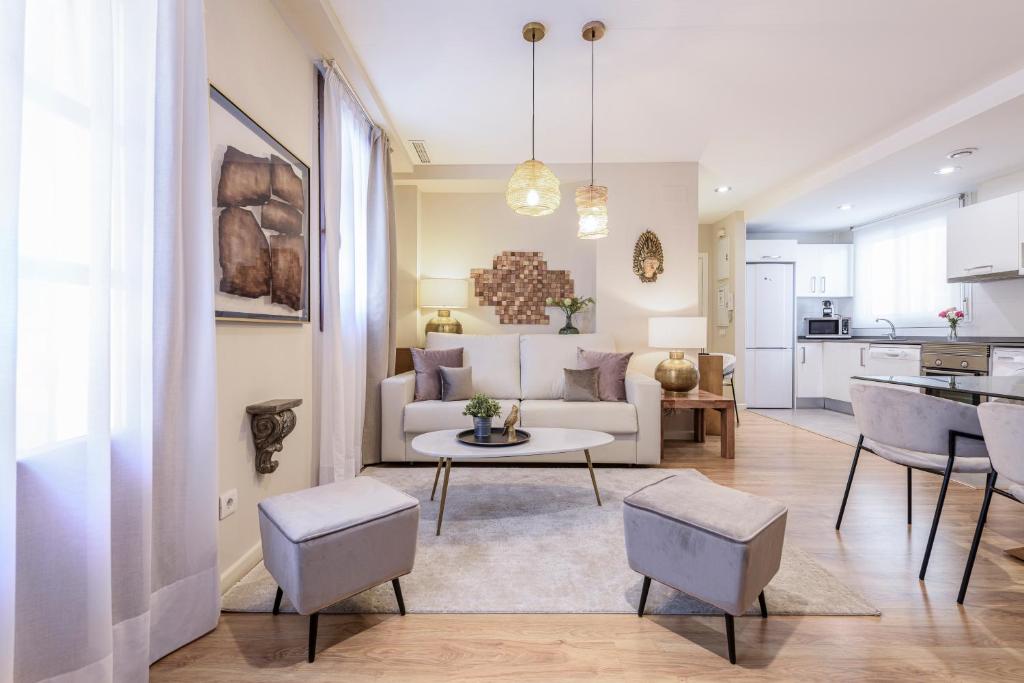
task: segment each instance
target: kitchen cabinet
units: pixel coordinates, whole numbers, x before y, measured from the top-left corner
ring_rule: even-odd
[[[745,404],[751,408],[792,408],[793,387],[792,348],[781,349],[747,349],[744,360],[745,372]]]
[[[951,211],[947,216],[947,280],[951,282],[966,282],[1017,277],[1022,274],[1021,252],[1024,239],[1020,204],[1022,195],[1017,193],[974,204]]]
[[[802,342],[797,344],[796,373],[796,398],[820,398],[824,396],[823,379],[823,342]]]
[[[796,276],[796,289],[798,297],[853,297],[853,244],[797,244]]]
[[[747,239],[746,244],[746,259],[747,263],[756,262],[765,262],[769,263],[780,262],[795,262],[797,258],[797,240],[755,240]]]
[[[825,398],[849,403],[851,399],[849,390],[850,378],[855,375],[866,374],[867,356],[869,345],[865,343],[847,342],[823,342],[823,386]]]

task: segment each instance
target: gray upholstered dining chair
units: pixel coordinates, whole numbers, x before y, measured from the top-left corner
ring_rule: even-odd
[[[708,355],[715,355],[723,357],[723,384],[730,387],[733,402],[737,425],[740,425],[740,419],[736,395],[735,380],[736,356],[732,354],[724,353],[712,353]]]
[[[979,418],[992,463],[992,472],[988,475],[984,497],[957,601],[963,603],[987,517],[993,493],[1024,503],[1024,406],[1001,402],[990,402],[978,406]],[[996,488],[997,479],[1002,483],[1002,488]]]
[[[991,466],[983,439],[976,406],[877,384],[852,383],[850,389],[854,414],[860,433],[835,529],[839,531],[861,450],[866,450],[896,464],[905,466],[907,471],[907,524],[912,522],[911,491],[912,473],[915,469],[943,476],[919,578],[924,579],[950,479],[952,473],[990,473]]]

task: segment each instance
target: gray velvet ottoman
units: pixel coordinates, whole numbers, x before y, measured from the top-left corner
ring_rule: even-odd
[[[398,578],[413,571],[420,503],[415,499],[366,475],[354,479],[272,497],[259,502],[259,519],[265,566],[278,584],[273,613],[278,614],[284,592],[300,614],[309,616],[308,662],[314,661],[319,611],[341,600],[391,580],[401,615],[406,614]]]
[[[695,470],[686,470],[636,491],[624,500],[625,543],[630,567],[644,577],[638,612],[642,616],[652,579],[720,608],[725,612],[729,659],[732,664],[736,662],[733,617],[742,615],[755,599],[759,600],[762,617],[768,617],[763,589],[779,570],[788,509],[780,503],[718,485]]]

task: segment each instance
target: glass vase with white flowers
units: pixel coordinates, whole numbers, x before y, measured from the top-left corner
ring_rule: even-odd
[[[582,311],[597,302],[591,297],[578,297],[573,296],[558,299],[549,297],[544,301],[547,306],[555,306],[562,310],[566,317],[566,324],[559,330],[559,334],[578,334],[581,332],[573,325],[573,316],[577,313]]]

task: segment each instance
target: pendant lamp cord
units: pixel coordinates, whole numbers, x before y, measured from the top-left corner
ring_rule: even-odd
[[[536,35],[536,28],[532,30],[531,52],[532,67],[531,72],[531,160],[535,160],[535,57]]]

